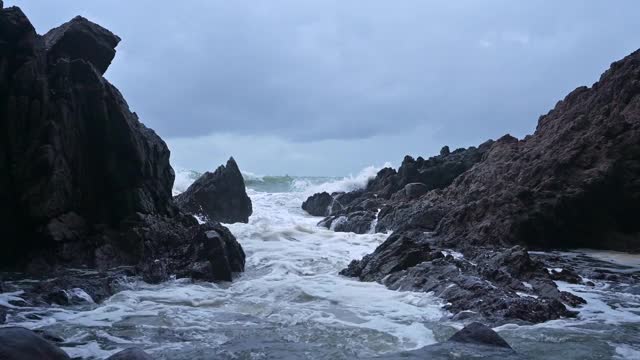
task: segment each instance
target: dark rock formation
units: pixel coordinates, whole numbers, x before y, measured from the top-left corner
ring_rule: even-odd
[[[463,343],[471,343],[499,347],[507,348],[511,349],[510,345],[494,331],[490,328],[478,322],[474,322],[466,326],[461,330],[454,334],[448,341]]]
[[[510,319],[536,323],[574,314],[566,309],[565,304],[574,307],[586,302],[575,295],[559,291],[552,280],[581,283],[583,278],[568,266],[549,272],[541,261],[532,259],[521,245],[542,249],[589,247],[632,251],[640,249],[640,223],[636,218],[640,210],[640,63],[640,50],[613,64],[591,88],[579,87],[546,115],[540,118],[536,132],[522,140],[506,135],[495,142],[483,144],[472,156],[464,156],[465,150],[448,151],[444,148],[430,167],[425,162],[407,157],[397,173],[390,169],[382,170],[365,190],[345,196],[354,200],[328,219],[347,219],[363,210],[361,204],[372,200],[380,205],[376,231],[396,231],[374,253],[352,263],[341,273],[368,281],[379,281],[394,289],[431,291],[445,299],[456,318],[481,317],[497,324]],[[401,187],[414,182],[425,184],[429,190],[423,189],[411,196]],[[470,161],[445,162],[455,153]],[[451,256],[454,249],[459,255]]]
[[[138,348],[128,348],[113,355],[106,359],[109,360],[152,360],[152,357],[150,356],[142,350]]]
[[[480,323],[475,322],[466,326],[444,342],[427,346],[420,349],[382,356],[377,359],[457,359],[479,358],[502,359],[525,359],[514,351],[506,341],[490,328]]]
[[[335,202],[334,198],[330,194],[326,192],[317,193],[308,198],[302,205],[302,209],[314,216],[329,216],[332,211],[332,206]]]
[[[370,232],[373,220],[378,219],[377,226],[374,230],[378,232],[392,230],[404,225],[403,221],[396,221],[391,219],[395,214],[389,210],[402,207],[430,191],[446,187],[458,176],[482,160],[483,156],[491,146],[492,141],[488,141],[477,148],[459,149],[452,152],[443,150],[439,156],[435,156],[425,160],[420,157],[416,160],[407,155],[397,172],[389,167],[379,171],[375,178],[371,179],[365,189],[348,193],[335,193],[330,195],[335,199],[327,214],[321,214],[313,208],[314,214],[329,216],[328,218],[320,222],[321,226],[330,227],[333,222],[339,219],[341,226],[335,226],[333,230],[361,233]],[[327,195],[315,194],[304,203],[315,204],[322,198],[322,204],[331,202]]]
[[[521,140],[506,136],[496,143],[487,154],[485,160],[471,171],[464,174],[434,199],[445,205],[449,209],[437,228],[443,239],[452,243],[462,238],[475,243],[523,243],[535,248],[557,248],[590,247],[632,251],[640,251],[640,226],[636,214],[640,213],[640,92],[640,51],[636,51],[622,60],[614,63],[591,88],[581,87],[575,90],[546,115],[540,118],[535,133]]]
[[[218,167],[213,173],[207,172],[199,178],[184,192],[174,197],[179,207],[186,212],[203,217],[209,220],[230,223],[240,222],[247,223],[252,211],[252,203],[246,192],[245,184],[241,173],[234,159],[230,158],[225,166]]]
[[[361,260],[354,260],[341,274],[347,276],[356,277],[364,281],[378,281],[393,289],[412,291],[432,292],[437,296],[443,298],[448,304],[444,307],[453,313],[455,318],[477,318],[496,323],[519,321],[536,323],[558,318],[575,316],[573,312],[567,310],[563,303],[571,300],[570,306],[582,300],[567,293],[559,291],[553,282],[547,270],[541,262],[532,260],[524,249],[518,246],[506,249],[500,248],[467,247],[462,254],[440,246],[434,238],[420,231],[404,231],[394,233],[371,254],[367,255]]]
[[[18,7],[0,9],[0,226],[3,230],[0,267],[21,270],[48,271],[57,266],[87,266],[102,269],[123,265],[136,265],[140,270],[153,272],[149,277],[160,282],[170,273],[210,280],[229,280],[232,272],[242,270],[244,255],[232,235],[218,224],[200,225],[176,206],[171,196],[174,174],[169,162],[169,151],[165,143],[150,129],[144,126],[131,111],[119,91],[102,76],[113,58],[119,38],[107,30],[79,16],[41,37]],[[158,271],[157,263],[164,264],[165,271]],[[213,230],[219,235],[206,236]]]
[[[32,331],[24,328],[16,327],[8,327],[6,328],[0,328],[0,359],[7,360],[66,360],[70,359],[66,353],[51,343]]]

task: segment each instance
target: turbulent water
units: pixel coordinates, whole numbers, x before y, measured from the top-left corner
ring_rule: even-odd
[[[10,324],[45,329],[66,339],[63,349],[73,356],[101,359],[125,347],[140,346],[159,359],[342,359],[363,358],[417,348],[444,340],[463,324],[449,321],[440,300],[426,293],[391,291],[378,284],[360,282],[337,275],[349,262],[370,252],[386,238],[387,234],[365,234],[337,233],[317,227],[318,218],[309,216],[299,208],[305,197],[319,190],[352,190],[364,185],[376,169],[368,168],[357,176],[344,179],[245,176],[254,211],[249,223],[228,225],[247,252],[246,271],[231,283],[214,284],[177,280],[159,285],[149,285],[135,279],[123,284],[124,290],[100,304],[73,307],[33,308],[8,319]],[[555,321],[533,326],[504,325],[496,329],[519,353],[533,359],[640,359],[640,289],[596,281],[596,288],[558,283],[561,288],[578,294],[589,301],[577,319]],[[592,252],[586,254],[622,271],[640,271],[640,261],[637,256]],[[177,173],[175,193],[183,191],[200,174],[182,171]],[[0,304],[10,307],[9,300],[20,298],[18,292],[0,294]]]

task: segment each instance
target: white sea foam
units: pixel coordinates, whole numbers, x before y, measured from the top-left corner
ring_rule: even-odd
[[[192,170],[188,170],[180,168],[175,168],[175,178],[172,192],[174,197],[175,196],[185,191],[197,178],[201,176],[201,174],[197,172]]]
[[[363,188],[367,185],[368,181],[374,178],[380,169],[391,166],[390,163],[385,163],[382,167],[370,166],[363,169],[356,175],[351,175],[344,178],[318,184],[314,184],[299,178],[299,182],[294,186],[294,190],[302,192],[307,196],[319,192],[325,191],[329,193],[338,192],[347,192],[357,190]]]

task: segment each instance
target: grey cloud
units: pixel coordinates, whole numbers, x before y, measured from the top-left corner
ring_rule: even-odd
[[[120,88],[142,120],[166,138],[186,139],[211,134],[274,137],[293,144],[317,143],[330,140],[353,141],[378,147],[367,138],[398,139],[387,146],[410,152],[401,136],[425,128],[434,133],[433,141],[439,144],[473,144],[508,132],[521,136],[534,130],[536,120],[574,87],[592,84],[609,63],[640,47],[640,27],[636,26],[640,3],[634,0],[612,2],[558,1],[421,1],[251,1],[195,0],[182,2],[109,0],[105,1],[62,0],[54,2],[37,0],[7,1],[7,5],[16,3],[23,7],[41,33],[79,13],[113,30],[124,39],[107,77]],[[374,154],[373,149],[363,149],[364,154]]]

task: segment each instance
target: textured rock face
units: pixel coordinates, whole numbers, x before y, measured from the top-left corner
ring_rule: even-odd
[[[564,303],[574,306],[585,301],[557,289],[544,265],[540,262],[532,260],[524,249],[519,247],[504,249],[473,247],[466,248],[460,253],[439,245],[436,239],[420,231],[404,231],[394,233],[372,253],[359,260],[354,260],[341,274],[347,276],[356,277],[364,281],[378,281],[393,289],[430,292],[444,299],[448,304],[444,307],[453,313],[456,319],[476,318],[495,323],[519,321],[534,323],[576,315],[565,308]]]
[[[640,51],[636,52],[613,64],[591,88],[581,87],[575,90],[546,115],[540,118],[535,133],[520,141],[508,136],[497,142],[490,150],[485,161],[461,176],[438,197],[450,209],[438,227],[438,231],[447,241],[454,242],[461,238],[478,243],[524,243],[540,248],[591,247],[636,251],[640,250],[640,222],[636,220],[640,211]]]
[[[0,265],[21,269],[44,270],[53,265],[85,265],[101,268],[119,265],[140,265],[141,270],[157,260],[177,268],[185,260],[174,256],[197,256],[190,253],[169,252],[163,243],[169,240],[180,249],[187,249],[203,242],[207,230],[180,212],[171,196],[174,174],[169,162],[169,151],[165,143],[152,130],[145,127],[131,111],[119,91],[102,76],[113,58],[119,38],[107,30],[79,16],[42,36],[37,35],[32,25],[19,8],[0,9],[0,226],[3,230]],[[209,255],[198,255],[199,259],[214,259]]]
[[[225,166],[219,166],[214,173],[207,172],[199,178],[184,192],[175,197],[178,206],[186,212],[211,220],[225,223],[248,222],[249,217],[252,213],[252,202],[246,193],[246,189],[243,177],[234,159],[230,158]]]

